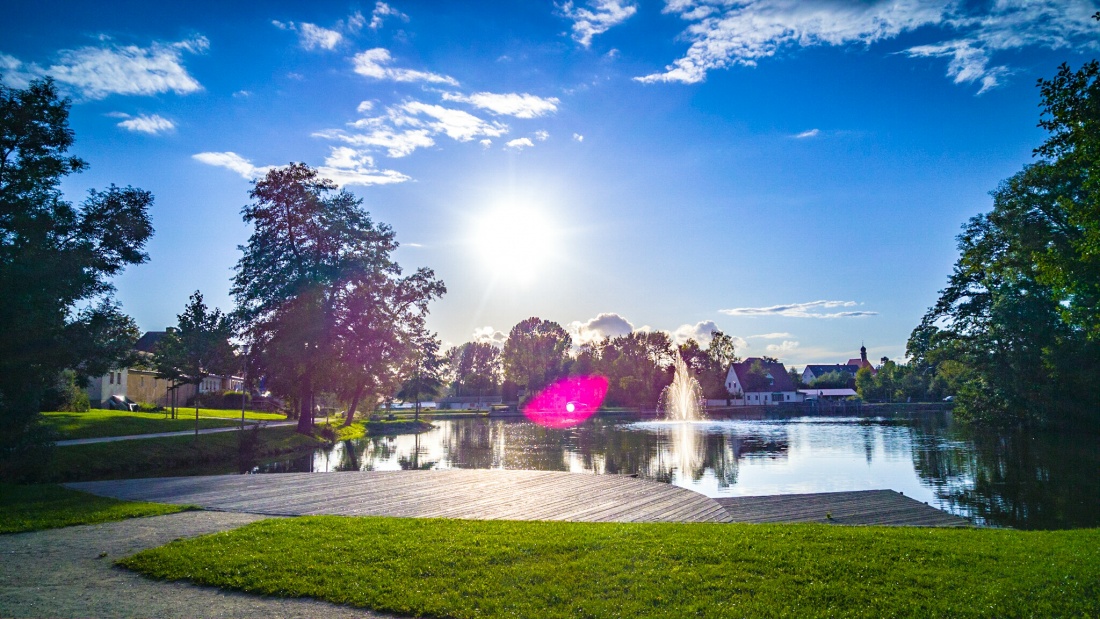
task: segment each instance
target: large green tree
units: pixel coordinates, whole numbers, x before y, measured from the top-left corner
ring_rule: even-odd
[[[512,328],[503,348],[501,355],[505,379],[513,382],[531,395],[567,373],[572,338],[558,323],[533,317],[520,322]]]
[[[242,216],[255,228],[238,263],[232,290],[237,302],[236,314],[250,348],[251,368],[265,377],[271,390],[295,401],[299,416],[298,432],[311,433],[314,394],[323,391],[350,394],[389,387],[400,373],[399,365],[408,359],[411,335],[419,329],[406,320],[424,314],[427,300],[444,292],[430,270],[422,269],[409,278],[402,278],[400,266],[391,258],[397,246],[391,227],[372,221],[359,199],[305,165],[297,163],[271,171],[256,183],[250,194],[254,202],[244,207]],[[400,334],[384,333],[387,326],[402,330]]]
[[[1042,115],[1040,125],[1050,133],[1046,142],[1035,151],[1038,160],[1001,184],[993,194],[993,210],[970,219],[959,239],[960,255],[945,289],[910,337],[908,351],[917,372],[935,371],[936,378],[958,380],[959,413],[976,421],[1042,423],[1078,418],[1096,422],[1100,406],[1092,382],[1100,367],[1100,167],[1100,65],[1095,60],[1076,72],[1063,65],[1054,79],[1040,81]],[[941,375],[941,365],[948,360],[960,365],[948,365],[946,374]]]
[[[73,369],[81,381],[127,363],[138,329],[112,299],[113,287],[109,279],[129,265],[147,260],[144,245],[153,232],[148,215],[153,195],[140,189],[111,187],[103,191],[91,191],[79,208],[64,199],[59,185],[64,177],[88,167],[84,160],[66,154],[75,139],[68,123],[70,101],[59,97],[54,83],[48,79],[33,82],[23,90],[0,85],[0,296],[4,300],[0,305],[0,458],[13,454],[36,418],[42,396],[65,369]]]

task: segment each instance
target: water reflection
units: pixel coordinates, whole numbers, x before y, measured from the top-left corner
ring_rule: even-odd
[[[757,419],[684,422],[598,417],[574,428],[554,429],[515,419],[471,419],[435,421],[436,429],[422,434],[370,438],[345,442],[300,458],[268,463],[251,469],[255,472],[309,472],[451,468],[525,469],[637,475],[690,488],[713,497],[889,488],[983,524],[1024,528],[1054,528],[1100,526],[1100,455],[1096,435],[1037,435],[981,433],[953,427],[947,415],[924,415],[916,417],[766,417]]]

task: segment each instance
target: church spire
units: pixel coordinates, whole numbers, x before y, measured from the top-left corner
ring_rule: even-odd
[[[861,348],[860,348],[862,364],[864,365],[868,365],[867,350],[865,346],[861,342]]]

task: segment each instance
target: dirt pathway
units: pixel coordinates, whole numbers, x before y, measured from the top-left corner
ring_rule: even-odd
[[[214,512],[185,512],[170,515],[20,534],[0,535],[0,617],[239,617],[272,618],[276,617],[377,618],[388,616],[310,600],[269,598],[185,584],[154,581],[113,566],[114,561],[145,549],[163,545],[177,538],[194,536],[231,529],[264,518],[253,514]]]

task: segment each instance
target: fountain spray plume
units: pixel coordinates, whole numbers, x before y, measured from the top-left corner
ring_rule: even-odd
[[[686,364],[677,351],[673,361],[675,371],[672,383],[663,390],[660,399],[660,409],[666,419],[674,421],[693,421],[705,419],[705,401],[701,385],[691,374]]]

